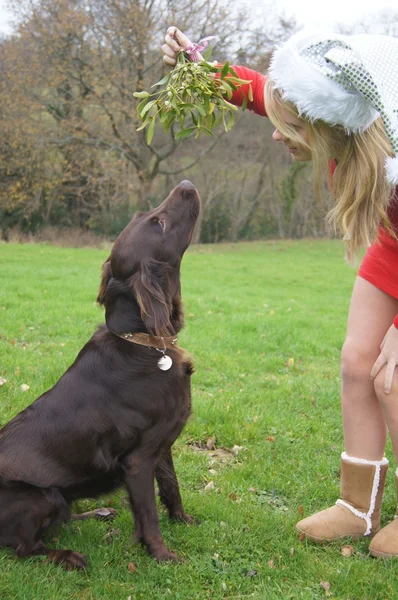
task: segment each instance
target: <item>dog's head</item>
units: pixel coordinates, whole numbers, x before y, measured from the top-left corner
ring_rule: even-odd
[[[148,332],[154,335],[172,335],[178,332],[183,326],[180,285],[180,265],[183,255],[191,240],[194,227],[199,213],[200,203],[197,191],[190,181],[182,181],[157,208],[145,213],[138,213],[121,233],[115,242],[110,256],[103,266],[102,279],[97,300],[106,307],[106,320],[109,328],[117,333],[139,331]]]

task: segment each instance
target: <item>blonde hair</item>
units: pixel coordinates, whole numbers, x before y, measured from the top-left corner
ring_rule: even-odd
[[[313,123],[301,117],[295,105],[289,101],[283,99],[280,90],[274,89],[272,81],[267,79],[265,91],[265,103],[268,116],[275,127],[285,136],[302,147],[310,150],[313,162],[314,186],[316,197],[320,197],[325,175],[330,172],[330,163],[332,159],[337,163],[330,186],[335,202],[334,206],[327,215],[327,221],[333,230],[341,235],[346,245],[346,259],[352,264],[360,247],[367,247],[376,240],[379,226],[383,225],[395,237],[390,225],[387,213],[387,209],[392,193],[392,187],[386,179],[385,158],[393,155],[391,144],[386,134],[382,120],[378,118],[367,130],[361,133],[347,133],[342,126],[331,126],[320,120]],[[281,118],[281,108],[304,121],[307,127],[309,143],[305,142],[296,130]]]

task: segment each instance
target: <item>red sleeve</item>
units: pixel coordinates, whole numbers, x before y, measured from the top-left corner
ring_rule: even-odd
[[[241,66],[235,66],[234,64],[233,68],[240,79],[252,81],[250,82],[252,83],[241,86],[238,90],[233,92],[231,103],[237,106],[242,106],[244,95],[247,99],[247,108],[259,115],[263,116],[267,116],[264,101],[264,88],[266,80],[266,76],[248,68]],[[252,102],[248,100],[249,88],[251,85],[253,96],[253,100]]]

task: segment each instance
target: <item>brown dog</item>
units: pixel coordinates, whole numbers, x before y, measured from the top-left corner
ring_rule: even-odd
[[[80,352],[72,365],[53,387],[8,423],[0,432],[0,546],[13,546],[20,557],[42,554],[69,569],[86,567],[84,555],[68,550],[49,550],[41,540],[42,533],[50,524],[70,518],[70,504],[76,499],[97,496],[126,485],[135,522],[135,536],[158,561],[175,559],[176,555],[166,549],[159,527],[154,487],[156,477],[161,499],[172,518],[188,522],[194,521],[184,512],[172,460],[171,447],[181,431],[190,413],[190,378],[192,366],[189,356],[175,345],[176,335],[184,325],[180,289],[180,265],[182,257],[189,244],[199,211],[199,199],[196,189],[189,181],[182,181],[161,205],[149,212],[136,215],[116,240],[109,259],[105,262],[98,300],[106,308],[106,325],[100,327]]]

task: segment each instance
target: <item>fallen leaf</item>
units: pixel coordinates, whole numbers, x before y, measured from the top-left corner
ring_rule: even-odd
[[[299,505],[301,506],[298,506],[297,511],[299,515],[302,515],[303,513],[303,506]]]
[[[276,437],[271,435],[267,437],[266,440],[266,441],[270,442],[274,442],[276,438],[274,438]]]
[[[292,357],[287,360],[286,365],[288,367],[292,367],[294,366],[294,362],[295,362],[293,357]]]
[[[0,387],[3,386],[6,382],[7,384],[7,380],[4,378],[0,377]]]
[[[301,543],[302,542],[305,540],[305,536],[306,537],[304,532],[303,532],[299,535],[298,539]]]
[[[216,446],[216,437],[213,435],[207,439],[206,446],[207,450],[214,450]]]
[[[291,547],[289,553],[291,557],[293,556],[295,551],[293,547]]]
[[[30,386],[26,384],[21,384],[20,388],[22,392],[25,392],[29,390],[30,388]]]
[[[271,315],[269,316],[273,316],[275,313],[275,311],[274,310],[270,310],[269,314]]]
[[[245,451],[246,449],[245,447],[237,445],[234,445],[231,450],[234,455],[238,455],[240,451]]]
[[[111,527],[105,534],[105,536],[104,536],[107,543],[111,543],[113,538],[119,536],[120,534],[120,529],[118,529]]]
[[[276,568],[274,564],[274,560],[272,559],[270,559],[267,564],[268,564],[268,567],[271,568]]]
[[[329,582],[325,581],[321,581],[320,584],[323,589],[327,592],[330,591],[331,586]]]
[[[255,570],[249,570],[246,575],[246,576],[250,578],[255,576],[257,575],[257,571]]]
[[[345,557],[351,557],[355,552],[355,548],[351,545],[346,545],[341,548],[341,554]]]
[[[257,493],[257,489],[253,487],[249,487],[251,488],[248,488],[248,492],[253,493]]]
[[[237,496],[234,492],[230,492],[232,493],[228,494],[228,497],[233,500],[236,501],[238,497]]]
[[[136,563],[130,562],[128,566],[128,571],[132,573],[133,573],[137,571],[137,568],[135,564]]]
[[[212,490],[214,489],[215,485],[213,481],[210,481],[205,487],[204,489],[205,491]]]

